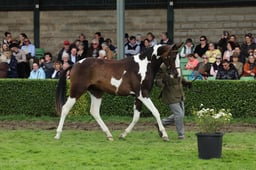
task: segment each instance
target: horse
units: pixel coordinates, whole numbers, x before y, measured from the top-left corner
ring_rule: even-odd
[[[104,92],[115,95],[124,96],[133,95],[135,98],[133,109],[134,113],[133,118],[131,123],[119,137],[119,138],[124,139],[131,131],[139,119],[143,103],[151,112],[157,121],[159,129],[162,133],[162,138],[165,142],[169,140],[168,136],[160,118],[159,112],[149,97],[150,90],[152,89],[154,83],[154,79],[162,63],[165,62],[167,66],[178,74],[175,65],[177,50],[176,44],[173,45],[156,45],[148,49],[144,53],[118,60],[111,60],[92,58],[92,57],[83,59],[79,61],[72,66],[68,67],[61,75],[56,89],[56,109],[57,113],[61,113],[61,117],[56,132],[55,139],[60,139],[65,119],[72,107],[84,92],[88,92],[91,98],[90,113],[92,115],[99,125],[109,141],[113,141],[113,137],[108,128],[100,117],[100,109],[102,98]],[[64,103],[66,91],[66,76],[69,69],[70,71],[70,91],[69,96],[65,104]]]

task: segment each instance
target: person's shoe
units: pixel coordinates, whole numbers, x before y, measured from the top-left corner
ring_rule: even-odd
[[[158,131],[159,136],[162,137],[163,135],[159,128],[158,124],[156,123],[155,125]]]
[[[179,136],[178,137],[179,140],[182,140],[186,137],[183,135]]]

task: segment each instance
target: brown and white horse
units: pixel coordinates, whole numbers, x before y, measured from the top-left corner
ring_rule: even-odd
[[[126,96],[131,95],[135,96],[134,111],[133,119],[130,124],[120,136],[120,138],[125,138],[132,129],[139,119],[142,106],[142,103],[150,110],[156,119],[160,130],[162,133],[162,140],[169,140],[165,129],[162,124],[159,112],[149,97],[150,90],[152,89],[155,76],[162,62],[166,62],[173,70],[177,72],[175,65],[175,60],[177,51],[177,47],[174,45],[171,46],[167,45],[156,45],[148,49],[145,53],[141,54],[119,60],[109,60],[90,58],[84,59],[74,64],[70,73],[70,95],[64,105],[64,101],[66,92],[66,72],[72,68],[70,67],[62,74],[59,80],[56,93],[56,106],[57,112],[61,111],[61,115],[55,139],[60,139],[61,134],[66,116],[79,98],[85,91],[89,92],[91,99],[90,113],[95,119],[102,129],[106,134],[108,140],[113,140],[112,135],[100,116],[100,108],[102,97],[104,92],[115,95]]]

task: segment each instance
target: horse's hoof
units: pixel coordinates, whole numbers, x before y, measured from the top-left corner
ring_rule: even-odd
[[[114,141],[113,137],[107,137],[107,140],[110,141]]]
[[[54,138],[54,139],[59,140],[60,139],[60,135],[57,134]]]
[[[125,138],[125,137],[122,133],[119,137],[119,139],[124,140]]]
[[[169,140],[168,136],[164,136],[166,137],[162,137],[163,141],[169,141]]]

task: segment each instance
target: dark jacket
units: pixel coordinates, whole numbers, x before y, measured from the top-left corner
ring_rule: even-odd
[[[216,79],[227,80],[237,80],[239,79],[239,75],[237,70],[232,63],[231,65],[230,63],[230,69],[228,70],[224,70],[226,69],[222,68],[217,72]]]

